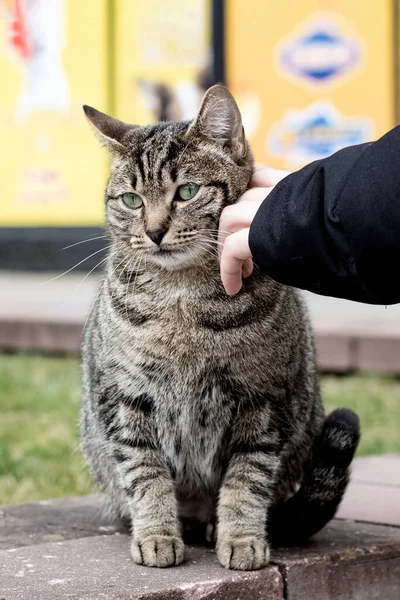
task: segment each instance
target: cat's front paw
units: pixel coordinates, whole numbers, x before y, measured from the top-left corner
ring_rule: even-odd
[[[159,567],[163,568],[178,565],[184,561],[184,544],[181,538],[173,536],[152,535],[145,538],[132,541],[131,552],[134,563],[151,567]]]
[[[222,566],[228,569],[241,570],[255,570],[260,569],[268,564],[270,555],[268,545],[265,540],[259,539],[255,537],[235,537],[226,535],[218,538],[217,547],[217,557]]]

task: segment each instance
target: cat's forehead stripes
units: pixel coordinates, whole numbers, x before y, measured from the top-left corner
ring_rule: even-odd
[[[167,169],[172,180],[175,184],[177,177],[177,161],[181,152],[183,151],[184,147],[184,143],[181,141],[173,138],[166,149],[164,155],[159,162],[156,177],[159,182],[162,182],[165,175],[164,171]]]
[[[132,175],[132,182],[135,188],[139,184],[142,188],[151,183],[163,184],[167,176],[174,184],[177,178],[178,170],[177,161],[188,143],[182,139],[182,134],[188,126],[180,127],[177,126],[182,124],[171,123],[154,126],[151,131],[146,131],[143,136],[138,136],[135,142],[132,143],[133,165],[134,172]]]

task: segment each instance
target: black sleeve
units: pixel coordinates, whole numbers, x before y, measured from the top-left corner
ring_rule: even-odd
[[[378,141],[344,149],[328,158],[317,161],[288,176],[277,185],[258,210],[250,229],[250,246],[254,260],[264,274],[279,282],[321,294],[375,304],[392,304],[400,302],[400,127],[396,127]]]

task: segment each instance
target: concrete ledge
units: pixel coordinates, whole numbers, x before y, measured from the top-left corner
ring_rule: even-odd
[[[335,521],[304,548],[273,550],[271,566],[258,572],[244,573],[227,571],[220,567],[212,549],[187,547],[186,562],[179,567],[165,570],[151,569],[132,564],[129,552],[129,536],[110,530],[102,535],[79,537],[85,528],[79,519],[74,530],[60,535],[62,539],[45,543],[32,543],[27,546],[7,548],[0,551],[0,597],[4,600],[55,600],[67,598],[73,600],[162,600],[232,600],[236,599],[301,600],[398,600],[400,588],[400,528]],[[3,519],[8,520],[8,510],[6,506]],[[72,508],[76,511],[77,499]],[[65,500],[62,508],[68,508]]]
[[[125,528],[119,521],[115,523],[105,516],[102,504],[102,498],[98,493],[89,496],[65,498],[53,500],[47,500],[32,504],[12,505],[5,505],[0,507],[0,551],[27,546],[64,541],[84,537],[88,537],[125,532]]]
[[[187,549],[186,563],[178,567],[165,570],[140,567],[132,563],[129,553],[129,537],[120,535],[107,535],[23,548],[15,552],[0,552],[0,560],[3,581],[1,591],[4,600],[55,600],[67,598],[73,600],[123,600],[155,599],[184,600],[247,598],[262,599],[268,589],[268,599],[277,600],[283,599],[283,582],[277,565],[255,573],[237,573],[226,571],[218,565],[215,555],[209,550],[194,548]]]
[[[400,600],[400,455],[390,455],[357,459],[354,465],[352,480],[339,513],[340,519],[336,519],[303,548],[273,549],[270,566],[258,572],[247,573],[227,571],[220,567],[214,551],[206,548],[187,547],[186,562],[177,568],[162,570],[137,566],[132,563],[129,550],[129,538],[121,523],[112,522],[103,515],[100,495],[45,501],[34,504],[0,507],[0,600],[267,600]]]
[[[348,520],[344,521],[333,520],[307,547],[281,550],[277,550],[273,556],[273,560],[279,567],[285,583],[286,600],[373,600],[400,599],[400,529],[369,524],[363,524]]]

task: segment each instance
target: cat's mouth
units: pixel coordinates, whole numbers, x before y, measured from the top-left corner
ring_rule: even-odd
[[[156,248],[152,249],[151,254],[160,256],[161,255],[167,255],[178,254],[187,251],[187,246],[182,244],[178,244],[180,245],[162,245]]]
[[[175,270],[192,266],[199,264],[199,254],[197,251],[185,244],[174,244],[169,245],[162,245],[157,248],[152,249],[147,253],[148,259],[155,264],[168,270]]]

